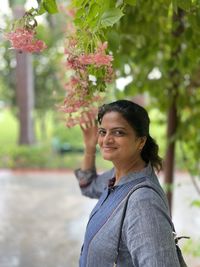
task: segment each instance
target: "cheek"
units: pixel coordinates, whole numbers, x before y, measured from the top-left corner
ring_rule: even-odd
[[[103,138],[100,136],[98,136],[98,140],[97,141],[99,146],[101,146],[103,141]]]
[[[137,151],[138,149],[138,144],[134,141],[136,140],[132,140],[132,142],[129,138],[129,140],[127,140],[124,142],[123,143],[121,146],[121,150],[122,149],[128,153],[131,154],[129,153],[133,153]]]

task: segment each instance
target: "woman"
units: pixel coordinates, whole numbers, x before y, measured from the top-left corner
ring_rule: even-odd
[[[150,121],[146,110],[142,107],[130,101],[124,100],[118,101],[104,105],[99,109],[98,118],[99,128],[90,118],[87,124],[81,126],[85,144],[85,150],[83,162],[81,168],[75,171],[83,195],[93,198],[100,198],[90,216],[86,231],[80,258],[80,267],[113,267],[114,263],[120,267],[180,267],[177,255],[173,234],[173,228],[165,195],[160,185],[154,170],[159,171],[162,165],[161,159],[158,155],[158,146],[149,134],[149,127]],[[97,140],[103,158],[112,162],[114,168],[107,172],[97,176],[95,165],[95,155]]]

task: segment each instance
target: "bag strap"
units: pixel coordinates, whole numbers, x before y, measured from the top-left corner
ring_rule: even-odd
[[[142,184],[132,188],[134,189],[130,191],[125,201],[125,205],[123,211],[121,219],[120,229],[118,242],[117,247],[117,254],[116,259],[114,263],[114,266],[118,266],[116,264],[118,259],[120,243],[122,231],[123,224],[126,213],[127,208],[129,199],[132,194],[133,193],[140,188],[142,188],[146,187],[154,190],[160,197],[164,203],[166,206],[166,204],[160,192],[153,187],[153,186],[146,184]],[[178,246],[178,240],[182,238],[191,238],[189,237],[176,237],[176,234],[173,222],[172,223],[172,229],[175,236],[174,238],[176,246]]]

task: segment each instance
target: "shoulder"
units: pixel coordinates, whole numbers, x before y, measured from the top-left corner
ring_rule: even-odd
[[[155,184],[150,181],[146,181],[135,187],[130,195],[128,199],[128,202],[127,209],[136,210],[141,210],[144,212],[143,213],[151,211],[156,209],[165,212],[169,215],[169,210],[167,200],[164,192],[161,187]]]
[[[170,214],[166,201],[162,199],[158,193],[152,188],[143,186],[139,188],[132,193],[128,199],[124,225],[125,229],[139,229],[142,231],[148,231],[146,232],[152,231],[156,229],[160,229],[161,233],[164,229],[169,229],[171,232],[172,224]]]

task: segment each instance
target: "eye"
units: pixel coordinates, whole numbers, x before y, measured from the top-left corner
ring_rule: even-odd
[[[119,130],[116,130],[112,133],[116,136],[123,136],[125,133],[123,131]]]
[[[105,136],[106,135],[106,131],[102,129],[98,129],[98,135],[101,136]]]

